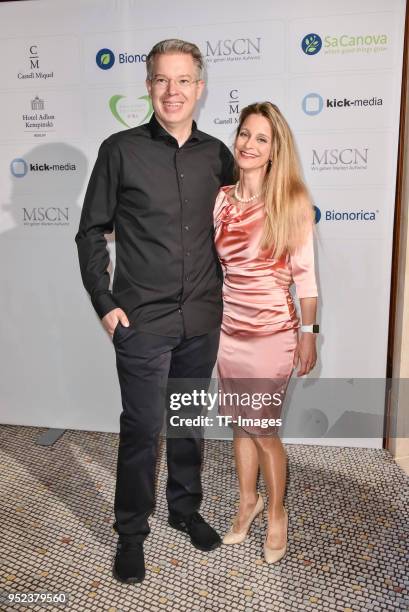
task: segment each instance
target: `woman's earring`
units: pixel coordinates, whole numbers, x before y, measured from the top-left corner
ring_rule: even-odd
[[[271,157],[268,161],[268,170],[270,170],[272,165],[272,161]]]

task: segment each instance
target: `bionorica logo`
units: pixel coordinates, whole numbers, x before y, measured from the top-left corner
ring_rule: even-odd
[[[308,115],[313,116],[319,114],[323,109],[324,103],[323,99],[319,94],[315,93],[310,93],[303,97],[302,104],[302,108],[304,112]]]
[[[379,214],[379,209],[375,210],[362,210],[364,209],[353,211],[329,209],[325,210],[323,217],[321,211],[318,207],[314,205],[315,219],[315,223],[318,224],[322,217],[324,221],[335,222],[343,221],[352,222],[372,222],[376,221]]]
[[[115,62],[115,55],[112,50],[107,48],[103,48],[98,51],[96,55],[96,62],[99,68],[106,70],[111,69]]]
[[[319,35],[314,33],[310,33],[305,36],[302,40],[301,45],[303,52],[307,55],[315,55],[321,50],[322,46],[322,40]]]
[[[21,158],[17,158],[12,160],[10,164],[10,169],[13,176],[17,178],[21,178],[25,176],[27,174],[28,170],[28,166],[25,160]]]

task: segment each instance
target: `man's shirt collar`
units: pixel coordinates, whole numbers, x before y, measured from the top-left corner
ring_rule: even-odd
[[[171,134],[167,132],[163,126],[157,121],[155,114],[153,114],[148,124],[152,138],[156,140],[164,140],[173,143],[178,141]],[[192,130],[190,136],[186,142],[197,141],[201,141],[201,136],[196,123],[193,119],[192,124]]]

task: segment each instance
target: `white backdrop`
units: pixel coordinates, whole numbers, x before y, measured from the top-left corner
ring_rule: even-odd
[[[392,242],[405,0],[297,0],[209,1],[205,3],[126,0],[39,0],[0,4],[2,74],[0,78],[0,265],[1,421],[7,423],[118,432],[120,401],[112,344],[98,322],[81,283],[74,240],[87,181],[101,140],[111,133],[146,122],[152,108],[144,87],[146,54],[155,42],[172,36],[197,42],[207,59],[208,87],[197,114],[199,127],[231,144],[239,109],[252,101],[270,99],[282,109],[295,133],[306,178],[321,217],[317,225],[317,266],[320,294],[320,362],[314,373],[322,378],[381,378],[385,377]],[[308,422],[304,401],[294,392],[290,409]],[[374,399],[373,413],[383,412],[383,392]],[[380,436],[363,443],[379,447]]]

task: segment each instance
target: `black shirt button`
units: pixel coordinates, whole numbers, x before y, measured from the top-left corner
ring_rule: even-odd
[[[182,172],[180,175],[181,178],[184,178],[184,174]]]
[[[187,203],[190,201],[187,199],[185,199],[184,202]]]
[[[178,311],[180,313],[182,313],[182,308],[179,308]]]
[[[185,225],[184,228],[186,231],[189,231],[190,228],[189,225]]]
[[[188,258],[189,257],[191,253],[188,249],[188,252],[187,250],[185,254]]]
[[[185,279],[187,282],[190,278],[190,277],[187,273],[187,275],[185,275]]]

